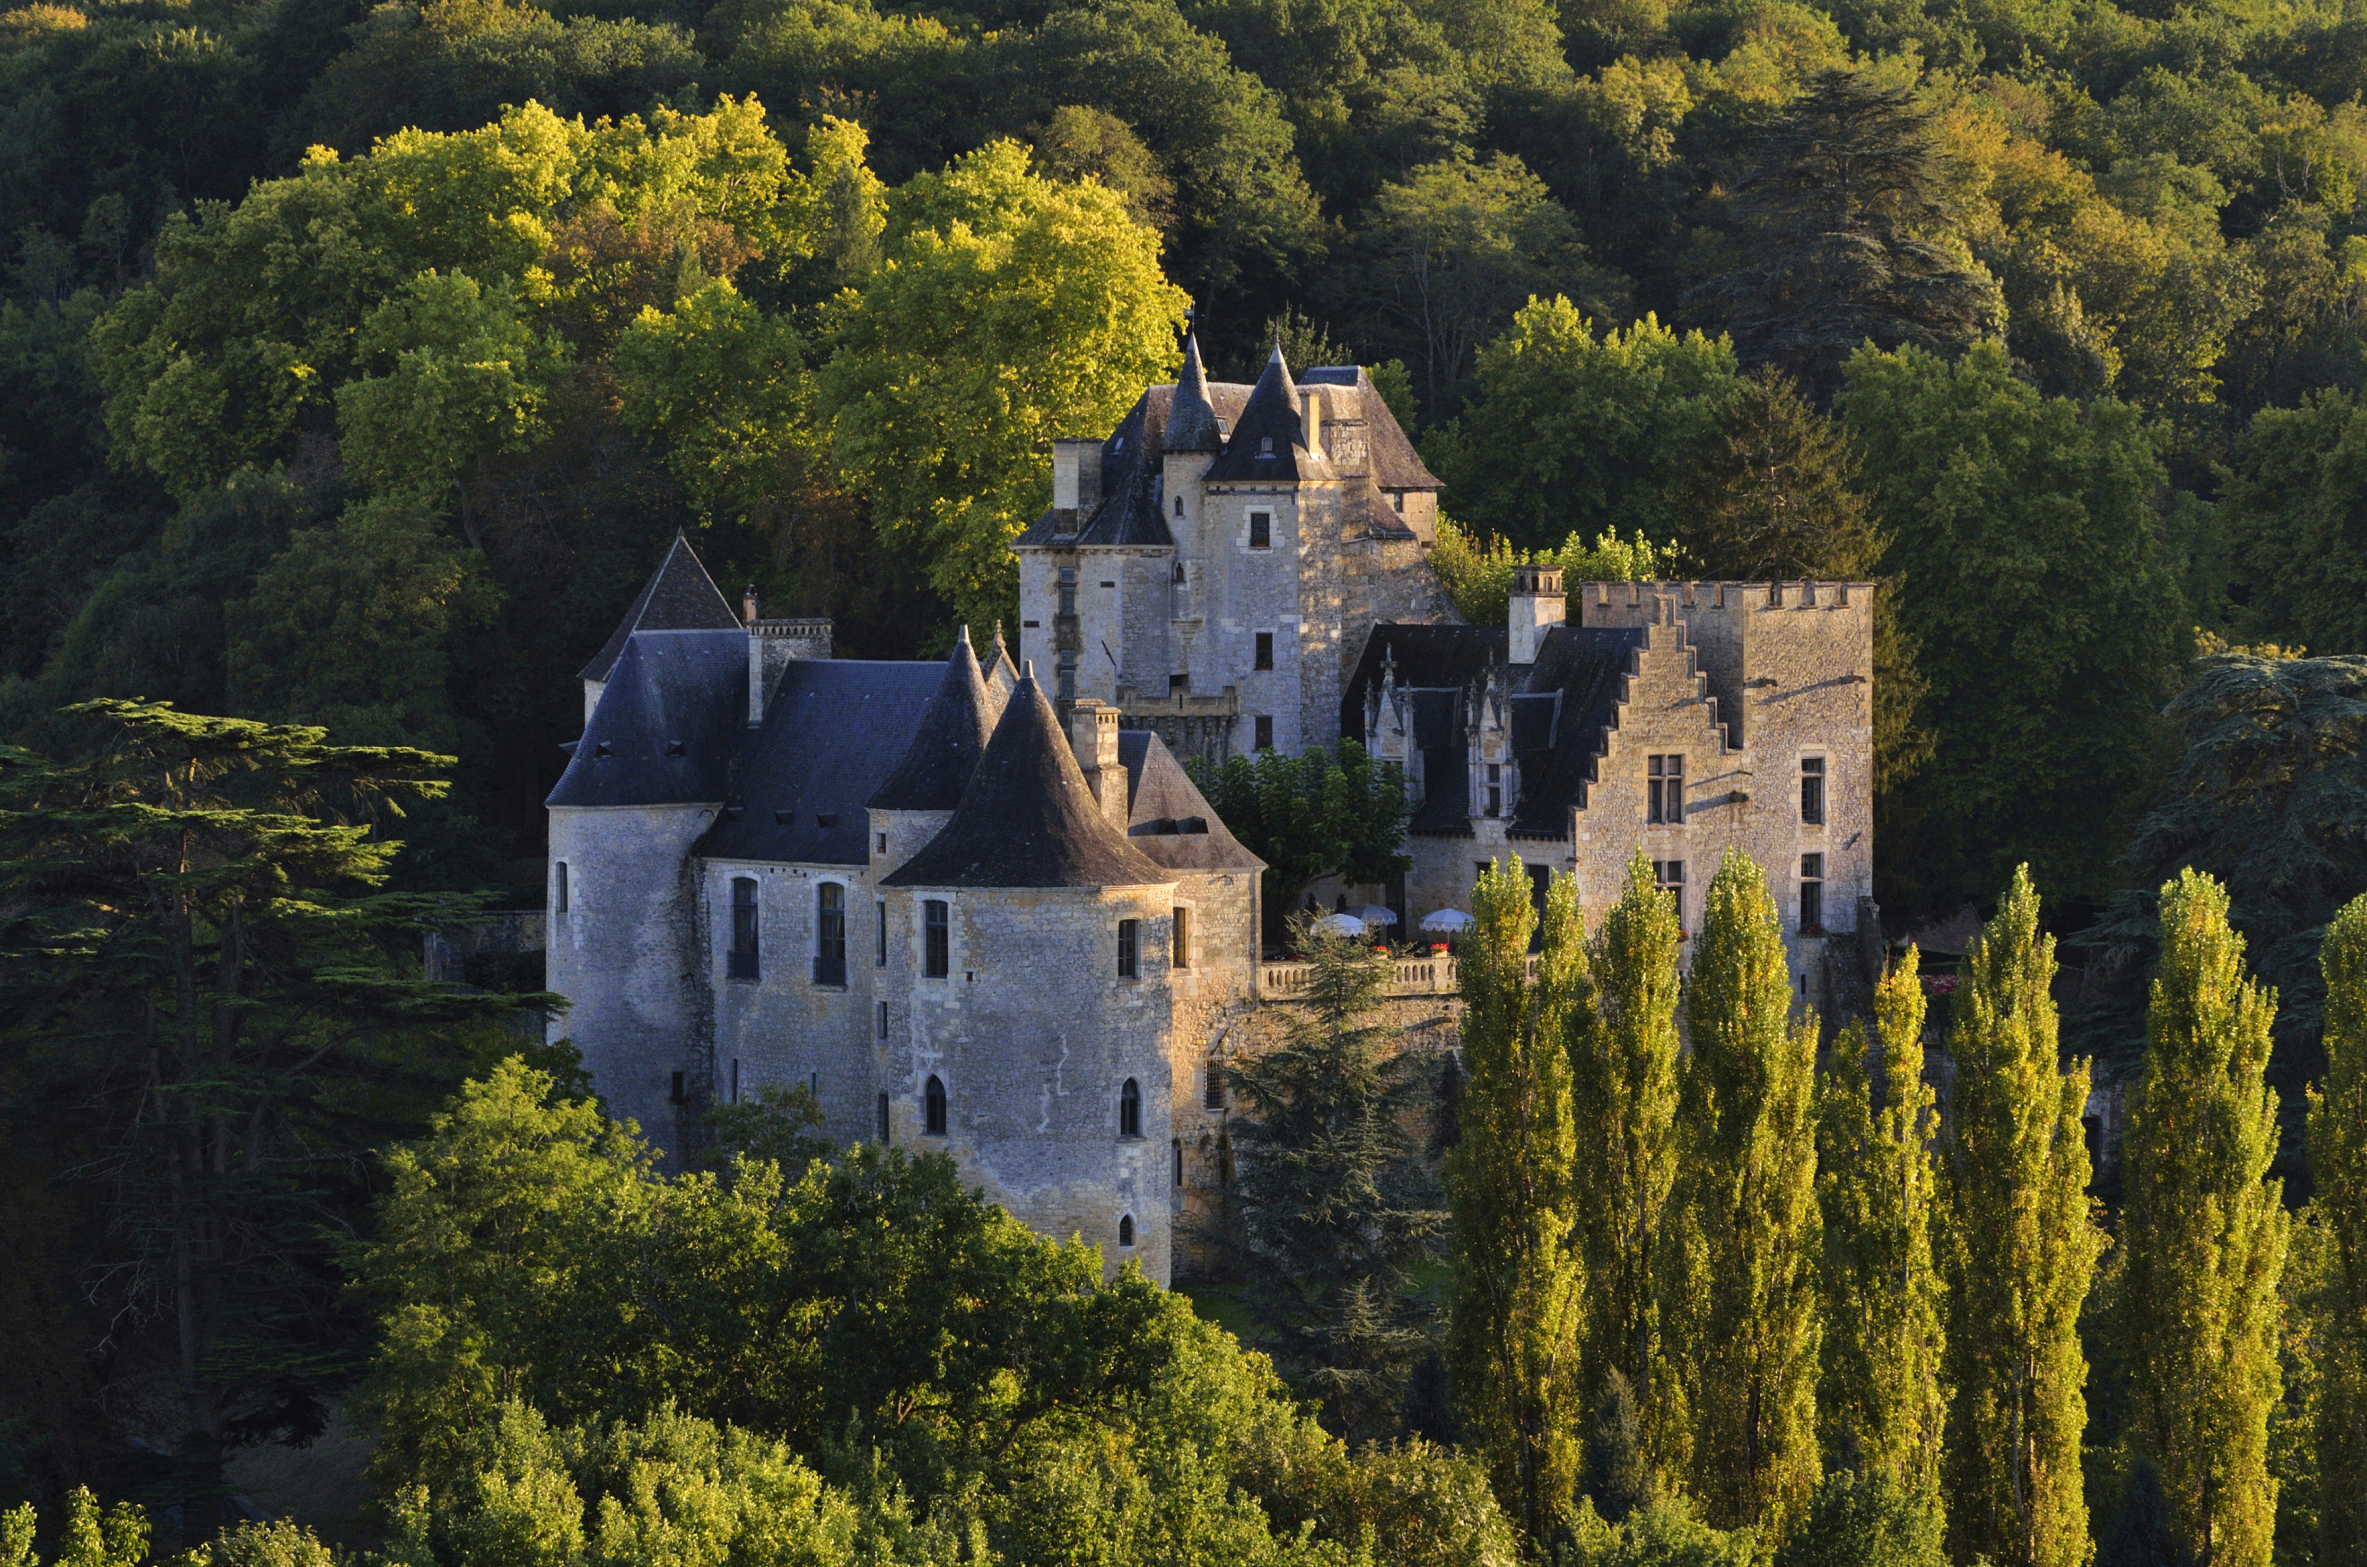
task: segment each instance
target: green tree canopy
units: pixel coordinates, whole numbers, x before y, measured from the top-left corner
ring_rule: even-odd
[[[1334,746],[1312,746],[1294,758],[1269,749],[1252,757],[1233,756],[1214,768],[1195,757],[1186,763],[1192,778],[1229,829],[1268,865],[1263,877],[1267,940],[1275,940],[1303,889],[1320,877],[1336,873],[1352,884],[1386,883],[1410,863],[1401,850],[1410,809],[1401,769],[1394,763],[1372,761],[1357,741],[1345,737]]]

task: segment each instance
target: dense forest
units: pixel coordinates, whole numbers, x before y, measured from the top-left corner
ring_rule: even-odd
[[[37,1497],[43,1546],[84,1567],[196,1542],[223,1516],[226,1457],[366,1426],[378,1439],[373,1540],[396,1563],[2356,1561],[2367,1550],[2367,4],[2108,0],[1110,0],[1065,8],[880,9],[871,0],[46,0],[0,11],[0,1502]],[[631,1129],[606,1122],[561,1047],[512,1055],[542,1004],[524,980],[456,991],[417,972],[421,929],[483,904],[539,903],[544,796],[581,721],[576,674],[679,529],[727,590],[834,620],[846,656],[926,656],[1015,609],[1006,540],[1047,503],[1053,436],[1103,432],[1178,361],[1188,324],[1214,367],[1246,379],[1277,341],[1295,366],[1355,358],[1447,487],[1434,560],[1458,608],[1493,619],[1514,563],[1532,553],[1593,577],[1841,575],[1883,582],[1876,639],[1878,893],[1894,930],[1995,916],[1964,954],[1886,988],[1855,1050],[1767,1026],[1764,909],[1728,884],[1681,1014],[1696,1046],[1679,1072],[1674,941],[1644,888],[1600,920],[1482,886],[1460,1084],[1411,1083],[1358,1010],[1354,955],[1335,953],[1341,1002],[1265,1082],[1271,1168],[1330,1169],[1299,1191],[1244,1189],[1252,1355],[1190,1310],[1023,1232],[960,1189],[948,1166],[861,1150],[823,1158],[793,1102],[714,1127],[705,1167],[660,1172]],[[1455,1089],[1436,1145],[1323,1139]],[[2126,1090],[2123,1153],[2092,1169],[2077,1128],[2086,1084]],[[225,1564],[326,1562],[301,1531],[251,1528],[208,1547]],[[34,1560],[34,1514],[0,1514],[0,1564]],[[1335,1187],[1387,1195],[1342,1220]]]

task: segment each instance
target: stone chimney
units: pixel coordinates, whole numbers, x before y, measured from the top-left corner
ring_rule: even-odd
[[[755,622],[759,617],[760,602],[755,584],[749,583],[743,589],[742,606],[743,612],[742,619],[744,625]]]
[[[1055,534],[1074,535],[1098,506],[1100,485],[1099,441],[1091,438],[1054,438],[1053,443],[1053,489],[1052,508],[1055,513]]]
[[[1303,445],[1311,457],[1323,458],[1322,431],[1324,415],[1324,396],[1319,388],[1301,385],[1298,389],[1302,419]]]
[[[1547,565],[1516,565],[1509,600],[1509,663],[1519,666],[1534,663],[1548,631],[1566,619],[1566,601],[1561,567]]]
[[[1127,773],[1120,759],[1118,709],[1091,698],[1080,698],[1073,703],[1069,723],[1071,745],[1087,784],[1107,821],[1122,835],[1127,831],[1129,814]]]

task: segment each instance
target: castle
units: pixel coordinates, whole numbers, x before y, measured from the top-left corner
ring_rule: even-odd
[[[1394,907],[1404,930],[1436,908],[1466,908],[1474,867],[1506,853],[1576,874],[1589,911],[1606,908],[1641,845],[1693,925],[1697,892],[1726,846],[1748,849],[1776,880],[1801,999],[1826,1005],[1829,974],[1850,967],[1870,885],[1871,592],[1868,583],[1584,584],[1570,606],[1554,570],[1523,568],[1506,628],[1454,624],[1428,563],[1438,488],[1362,369],[1318,369],[1295,381],[1278,351],[1254,388],[1208,381],[1190,345],[1178,384],[1149,388],[1107,440],[1056,443],[1052,508],[1017,538],[1023,615],[1017,666],[998,636],[982,662],[965,632],[942,664],[832,659],[830,623],[736,612],[680,538],[584,673],[585,728],[551,797],[546,986],[571,1000],[565,1026],[611,1109],[678,1151],[706,1106],[781,1084],[808,1088],[833,1139],[943,1148],[992,1199],[1041,1232],[1080,1236],[1165,1283],[1179,1260],[1176,1233],[1227,1112],[1222,1062],[1276,990],[1260,944],[1260,862],[1219,821],[1176,758],[1318,745],[1347,734],[1405,768],[1414,803],[1407,876],[1387,887],[1320,891]]]

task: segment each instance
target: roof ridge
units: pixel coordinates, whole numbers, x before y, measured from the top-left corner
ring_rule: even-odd
[[[624,650],[627,639],[636,631],[703,631],[740,629],[743,624],[682,532],[678,530],[664,558],[645,583],[615,630],[579,673],[580,680],[605,681]]]
[[[886,810],[951,810],[957,806],[992,731],[992,699],[965,624],[936,689],[898,766],[868,801],[868,808]]]

